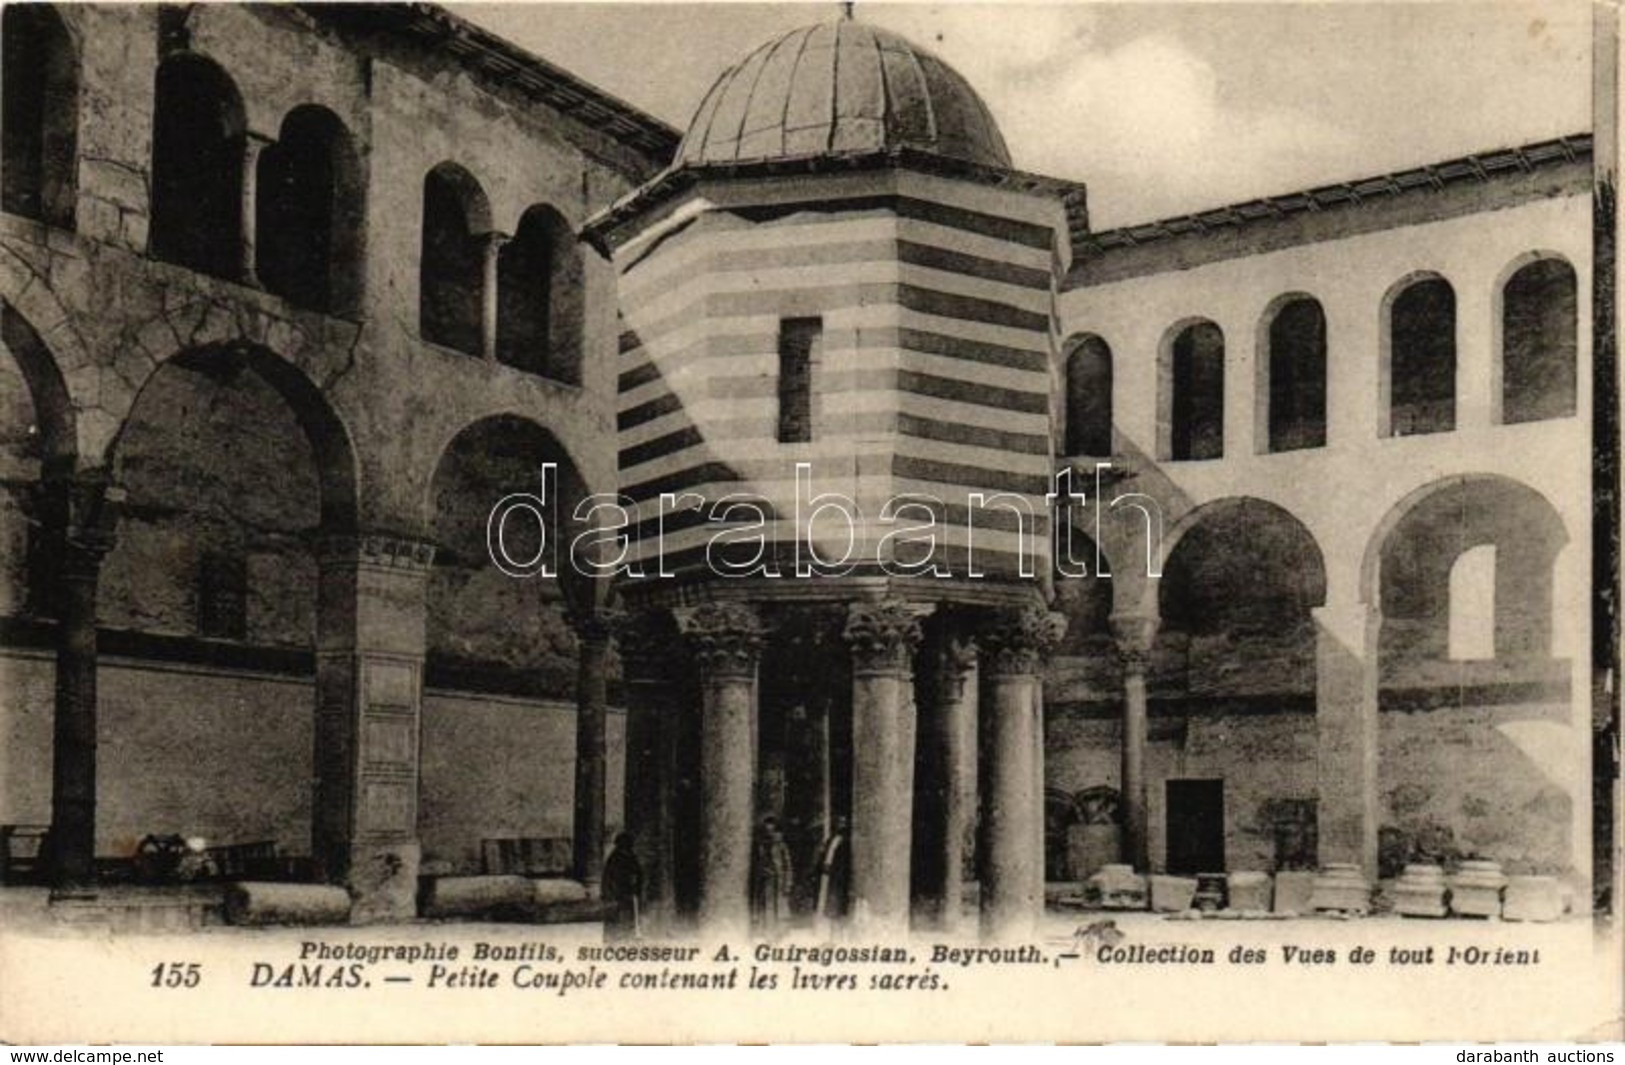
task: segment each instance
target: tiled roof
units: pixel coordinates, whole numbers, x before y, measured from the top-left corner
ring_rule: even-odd
[[[1517,147],[1500,149],[1382,175],[1253,200],[1186,215],[1092,233],[1073,232],[1075,263],[1121,248],[1135,247],[1183,236],[1236,228],[1253,223],[1342,208],[1357,208],[1368,203],[1464,183],[1487,182],[1501,175],[1525,173],[1590,157],[1593,135],[1581,133]]]
[[[458,58],[465,65],[494,82],[513,87],[629,147],[644,152],[662,164],[671,159],[680,139],[679,131],[656,118],[555,65],[437,5],[428,3],[316,3],[300,5],[311,17],[351,31],[391,33],[426,42]]]

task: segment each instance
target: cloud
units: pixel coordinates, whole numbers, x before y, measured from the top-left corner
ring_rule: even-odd
[[[1067,4],[986,6],[985,5],[886,5],[863,9],[862,17],[893,30],[941,55],[975,85],[996,79],[1000,84],[1025,80],[1040,82],[1054,73],[1071,56],[1091,45],[1099,19],[1094,8]]]
[[[1022,6],[989,18],[986,9],[888,8],[877,20],[933,48],[967,77],[991,101],[1018,167],[1087,182],[1097,227],[1187,211],[1292,188],[1321,171],[1326,160],[1346,162],[1359,143],[1355,135],[1293,106],[1245,106],[1225,101],[1220,78],[1209,61],[1179,36],[1167,32],[1140,34],[1107,48],[1097,44],[1097,19],[1090,9],[1071,6]]]

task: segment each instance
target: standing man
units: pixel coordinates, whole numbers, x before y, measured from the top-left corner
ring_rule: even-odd
[[[851,861],[847,819],[837,816],[832,832],[821,849],[818,869],[819,879],[817,905],[817,914],[831,928],[844,922],[849,912]]]
[[[643,889],[643,871],[634,851],[632,834],[622,831],[615,838],[613,848],[603,867],[601,885],[602,899],[611,906],[605,920],[604,936],[606,941],[634,939],[641,935],[641,897]]]
[[[762,821],[753,850],[752,877],[752,919],[757,934],[769,939],[776,938],[790,920],[790,898],[793,881],[792,860],[777,819],[769,815]]]

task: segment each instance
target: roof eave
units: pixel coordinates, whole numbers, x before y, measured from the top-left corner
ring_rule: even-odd
[[[682,132],[646,112],[554,64],[434,3],[306,3],[298,6],[311,17],[342,28],[379,30],[414,39],[428,38],[434,40],[476,72],[498,84],[514,87],[623,145],[662,161],[673,159]]]
[[[705,180],[723,180],[789,175],[830,174],[889,169],[908,169],[975,182],[982,185],[1050,197],[1062,202],[1072,235],[1087,230],[1086,190],[1083,184],[1013,169],[971,162],[909,147],[841,152],[824,151],[801,156],[707,163],[685,163],[668,168],[650,181],[590,219],[583,228],[583,238],[607,258],[627,237],[628,226]]]

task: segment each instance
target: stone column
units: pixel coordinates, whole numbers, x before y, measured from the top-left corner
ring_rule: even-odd
[[[54,611],[57,622],[56,679],[53,725],[52,809],[48,859],[53,890],[58,897],[89,893],[95,883],[95,836],[97,785],[98,696],[97,602],[100,567],[114,540],[117,505],[123,493],[94,481],[52,484],[45,489],[44,535],[52,539]]]
[[[380,536],[337,536],[324,541],[320,557],[317,651],[317,703],[313,851],[321,877],[351,890],[353,923],[415,917],[420,846],[417,837],[421,689],[425,642],[426,585],[434,550],[426,543]]]
[[[240,277],[244,284],[259,287],[261,282],[257,272],[257,258],[258,236],[257,230],[258,168],[263,151],[274,142],[262,134],[248,131],[244,138],[240,208],[241,257],[240,264]]]
[[[708,603],[678,614],[680,629],[688,638],[700,673],[702,696],[701,741],[701,802],[699,920],[703,932],[716,936],[746,934],[749,924],[749,881],[753,830],[755,709],[758,661],[763,637],[761,622],[753,609],[738,602]]]
[[[987,626],[978,638],[990,696],[987,758],[987,790],[983,797],[983,931],[992,938],[1031,938],[1043,908],[1043,847],[1034,843],[1041,839],[1043,811],[1039,785],[1043,778],[1041,709],[1036,696],[1043,659],[1065,633],[1065,616],[1035,607],[1004,613]]]
[[[576,763],[574,806],[573,865],[576,877],[595,895],[599,884],[605,852],[605,813],[607,686],[608,657],[613,631],[613,618],[602,610],[574,612],[569,619],[579,643],[577,688]]]
[[[1313,610],[1317,632],[1316,677],[1316,715],[1318,739],[1318,861],[1323,867],[1330,863],[1347,863],[1359,866],[1370,881],[1377,877],[1378,829],[1378,684],[1377,653],[1380,613],[1366,604],[1353,601],[1342,606],[1332,603]]]
[[[919,618],[923,611],[905,603],[889,601],[852,603],[844,633],[852,653],[852,850],[851,911],[856,922],[868,932],[906,934],[909,922],[915,738],[915,702],[913,688],[913,652],[920,639]]]
[[[929,801],[922,803],[930,820],[919,825],[922,836],[921,883],[916,884],[916,892],[936,929],[954,933],[961,925],[964,841],[974,813],[975,779],[974,747],[976,700],[976,646],[969,638],[944,628],[936,634],[930,663],[932,690],[929,715],[922,715],[921,734],[922,764],[928,767]]]
[[[1122,860],[1139,872],[1149,872],[1148,786],[1145,769],[1148,722],[1147,673],[1159,618],[1121,614],[1110,619],[1122,673],[1123,698],[1120,754],[1121,758]]]
[[[676,716],[680,709],[674,694],[679,675],[675,628],[666,612],[645,611],[633,615],[624,627],[621,650],[627,705],[624,789],[624,829],[632,835],[645,878],[644,907],[647,928],[658,931],[669,927],[676,911],[672,859],[674,819],[673,793]]]
[[[512,239],[511,235],[497,231],[491,231],[474,237],[480,244],[483,255],[481,337],[481,353],[488,362],[497,362],[498,339],[500,256],[502,248]]]

